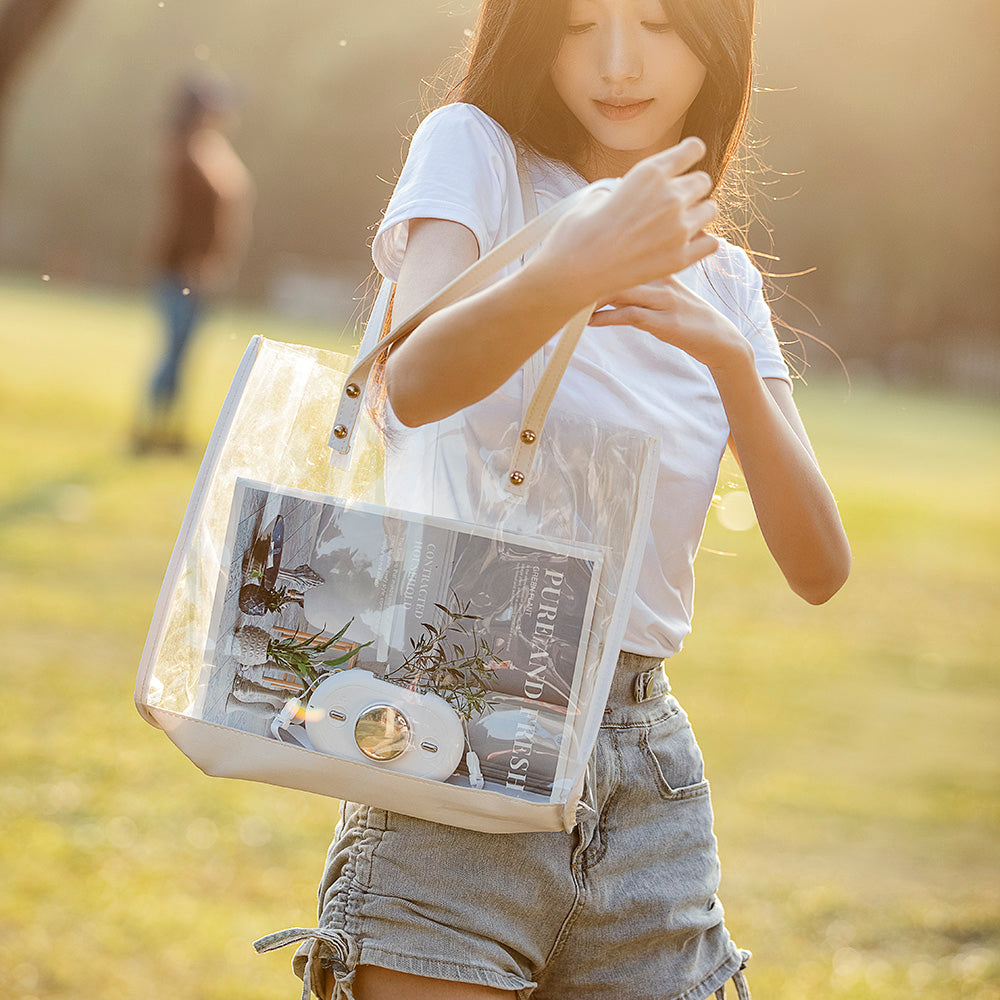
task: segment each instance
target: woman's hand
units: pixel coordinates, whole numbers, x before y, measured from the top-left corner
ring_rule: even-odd
[[[728,319],[673,276],[663,281],[642,285],[618,294],[590,319],[591,326],[632,325],[682,350],[708,367],[714,378],[730,424],[732,448],[742,468],[764,539],[793,590],[810,603],[823,603],[839,589],[850,571],[850,550],[833,497],[821,472],[786,381],[759,378],[751,345]]]
[[[644,159],[629,171],[612,192],[596,190],[557,223],[530,262],[532,267],[547,273],[554,286],[581,307],[592,301],[608,301],[622,290],[659,280],[684,269],[718,249],[719,241],[703,231],[717,215],[717,206],[709,197],[713,180],[704,172],[685,173],[704,156],[705,146],[701,139],[689,138],[672,148]]]
[[[752,354],[751,346],[730,321],[701,297],[686,287],[674,276],[663,280],[634,287],[616,295],[591,317],[590,326],[634,326],[684,351],[716,373]]]

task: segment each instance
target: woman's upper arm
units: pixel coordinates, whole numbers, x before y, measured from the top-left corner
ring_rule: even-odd
[[[457,222],[431,218],[417,218],[409,221],[407,240],[395,291],[393,311],[396,318],[401,320],[415,312],[439,291],[476,261],[480,254],[477,238],[469,228]]]

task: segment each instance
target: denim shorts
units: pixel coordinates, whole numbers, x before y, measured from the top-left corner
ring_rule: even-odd
[[[257,943],[259,951],[301,941],[292,966],[305,983],[304,994],[350,1000],[356,966],[368,964],[426,977],[470,983],[513,991],[519,1000],[626,998],[630,1000],[692,1000],[725,995],[725,984],[732,979],[738,998],[749,1000],[742,969],[750,955],[731,942],[716,894],[720,873],[710,797],[701,754],[684,711],[672,695],[661,661],[623,652],[591,763],[591,803],[573,833],[488,834],[435,824],[362,805],[344,803],[319,890],[319,927],[281,932]]]

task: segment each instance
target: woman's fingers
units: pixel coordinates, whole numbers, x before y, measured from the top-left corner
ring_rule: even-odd
[[[666,313],[675,312],[679,303],[683,301],[691,306],[708,309],[712,308],[703,298],[688,288],[673,274],[664,279],[638,285],[620,292],[600,304],[592,317],[593,325],[614,325],[622,322],[620,315],[625,310],[639,310],[647,312]],[[706,238],[713,241],[713,237]]]
[[[618,310],[626,307],[661,308],[669,302],[680,286],[672,275],[662,280],[642,284],[623,290],[599,304],[598,309]],[[605,312],[595,311],[594,318],[605,315]]]
[[[641,321],[643,317],[656,315],[656,311],[632,305],[595,312],[588,322],[588,326],[595,327],[620,326],[633,326],[640,329],[645,329],[647,325]]]
[[[647,157],[635,166],[624,178],[618,190],[620,200],[658,200],[666,208],[695,204],[707,198],[711,193],[714,186],[711,176],[703,170],[688,172],[701,158],[705,146],[700,140],[692,138],[663,152]]]
[[[686,199],[693,203],[707,198],[711,193],[714,187],[711,176],[707,172],[701,171],[696,171],[676,178],[672,178],[671,182],[678,196]]]
[[[674,240],[691,241],[699,238],[718,214],[718,207],[710,197],[715,185],[711,177],[704,169],[687,172],[704,156],[705,145],[699,138],[691,137],[672,148],[646,158],[633,169],[635,185],[623,184],[622,196],[631,199],[635,198],[653,210],[649,216],[651,222],[657,212],[664,221],[672,220]],[[691,264],[704,256],[704,247],[711,245],[699,240],[696,249],[681,246],[681,251]],[[667,229],[660,229],[661,234],[670,242]]]
[[[687,267],[714,253],[719,249],[721,242],[717,236],[701,231],[691,238],[682,252],[687,263],[683,267]]]
[[[683,286],[671,277],[665,280],[637,286],[622,292],[606,303],[605,307],[594,313],[587,324],[593,327],[631,326],[651,333],[660,339],[671,340],[671,334],[686,312],[686,306],[690,305]]]
[[[698,163],[705,155],[706,151],[705,143],[699,138],[691,136],[683,140],[678,144],[668,149],[650,156],[639,163],[633,170],[639,170],[645,165],[655,168],[670,176],[677,176],[685,173]]]
[[[705,200],[690,207],[685,214],[684,221],[687,227],[688,240],[692,240],[704,232],[707,228],[717,217],[719,213],[717,204],[713,201]]]

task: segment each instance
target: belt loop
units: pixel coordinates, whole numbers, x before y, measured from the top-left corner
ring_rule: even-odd
[[[636,702],[641,704],[646,701],[651,700],[654,696],[652,692],[658,674],[663,674],[662,662],[655,667],[637,674],[634,680],[633,691],[633,695]]]
[[[642,703],[645,698],[645,692],[648,679],[648,671],[644,671],[636,675],[633,682],[633,698],[636,703]]]

